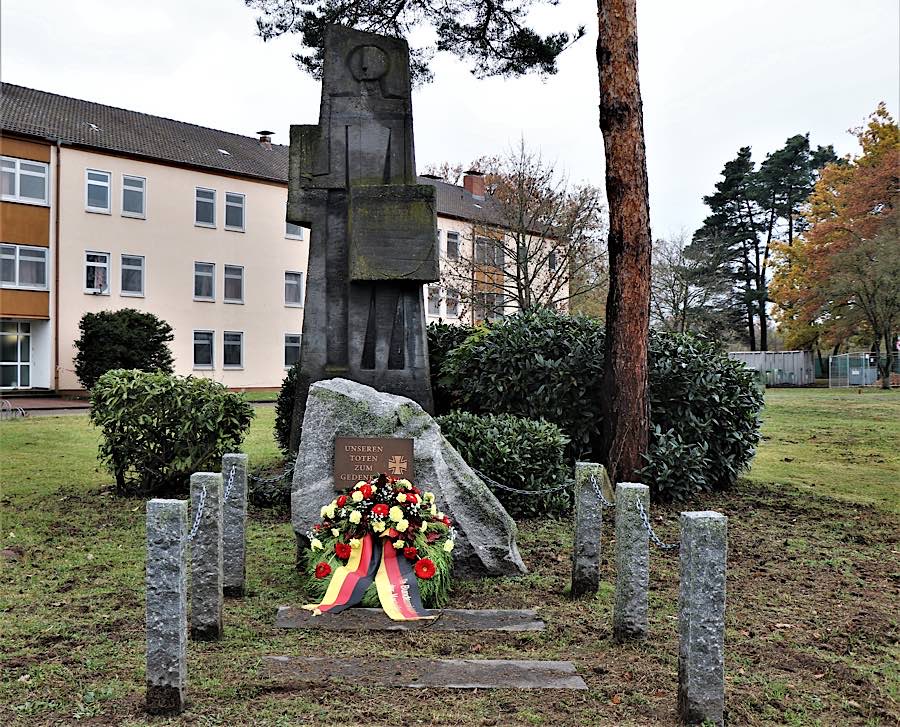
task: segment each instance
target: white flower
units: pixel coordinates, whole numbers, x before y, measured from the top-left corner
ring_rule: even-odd
[[[352,549],[356,549],[360,547],[361,543],[361,540],[357,538],[352,538],[349,542],[350,545]]]
[[[423,520],[423,521],[421,525],[420,531],[424,533],[427,529],[427,522]]]
[[[402,519],[396,523],[395,528],[398,532],[404,532],[408,529],[409,525],[409,521],[406,519]]]
[[[404,493],[401,493],[397,494],[396,498],[399,503],[405,503],[407,499],[406,495]]]
[[[392,521],[398,522],[404,518],[404,514],[402,509],[398,506],[392,506],[389,511],[389,516]]]
[[[353,492],[351,497],[354,502],[359,502],[363,500],[363,493],[359,490],[357,490]]]
[[[366,484],[367,484],[367,482],[362,480],[360,481],[358,481],[354,486],[354,488],[359,488]]]
[[[335,528],[332,528],[331,531],[332,535],[336,537],[339,536],[340,532],[339,529]]]
[[[448,553],[452,551],[454,547],[454,543],[455,544],[453,540],[448,540],[444,542],[443,546],[443,550]]]
[[[405,547],[405,541],[401,540],[396,540],[393,544],[394,548],[399,550]]]
[[[352,511],[349,516],[349,521],[354,524],[359,524],[361,520],[361,515],[359,511]]]
[[[311,542],[311,549],[314,550],[323,550],[323,546],[320,540],[316,538],[314,538]]]

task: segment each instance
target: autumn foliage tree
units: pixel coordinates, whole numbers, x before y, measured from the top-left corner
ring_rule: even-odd
[[[808,228],[792,245],[782,244],[777,247],[776,268],[771,290],[778,318],[795,338],[828,336],[840,340],[862,330],[867,331],[876,352],[883,345],[886,353],[890,354],[900,321],[900,221],[897,214],[900,197],[900,130],[882,102],[871,116],[866,127],[855,132],[862,149],[861,156],[826,167],[808,200]],[[882,386],[890,387],[890,360],[887,356],[881,367]]]

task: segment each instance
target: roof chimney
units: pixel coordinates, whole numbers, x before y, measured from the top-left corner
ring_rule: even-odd
[[[474,170],[467,170],[464,174],[463,184],[464,188],[478,200],[485,200],[485,180],[482,171]]]
[[[266,130],[256,132],[259,136],[259,141],[260,145],[267,149],[272,149],[272,140],[271,138],[274,132]]]

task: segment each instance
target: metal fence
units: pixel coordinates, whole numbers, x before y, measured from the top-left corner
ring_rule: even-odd
[[[729,358],[742,362],[749,368],[758,372],[758,381],[769,387],[788,386],[809,386],[815,384],[815,368],[812,351],[737,351],[728,353]]]
[[[829,388],[865,387],[882,387],[881,372],[879,365],[884,366],[886,357],[882,354],[867,352],[856,352],[831,356],[829,360]],[[890,386],[900,387],[900,352],[893,352],[889,354],[890,362]]]

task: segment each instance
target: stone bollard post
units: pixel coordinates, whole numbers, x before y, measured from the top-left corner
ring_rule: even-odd
[[[649,536],[636,505],[639,499],[644,506],[645,512],[649,512],[649,487],[643,484],[631,483],[619,483],[616,488],[615,534],[616,542],[616,581],[613,623],[613,636],[617,642],[646,638],[648,627],[649,543]]]
[[[603,481],[604,467],[599,464],[577,461],[575,469],[575,527],[572,560],[571,595],[577,597],[586,594],[596,594],[599,586],[600,572],[601,532],[603,507],[591,480],[592,475],[599,486]]]
[[[222,460],[222,474],[227,491],[233,466],[234,478],[227,498],[223,503],[223,591],[225,596],[242,596],[244,591],[246,568],[245,562],[246,552],[246,538],[245,531],[247,511],[247,488],[248,456],[244,454],[224,454]]]
[[[200,513],[198,526],[191,544],[191,639],[207,641],[220,639],[223,626],[222,616],[223,608],[223,562],[222,513],[223,479],[221,474],[204,472],[191,474],[190,489],[192,521]],[[203,503],[200,511],[201,499]]]
[[[682,512],[680,519],[681,526],[679,612],[679,681],[678,704],[680,717],[685,723],[724,724],[724,622],[726,591],[727,517],[717,512]]]
[[[187,681],[187,661],[186,657],[187,635],[187,502],[182,500],[153,499],[147,502],[146,515],[147,557],[146,564],[146,636],[147,642],[146,665],[146,710],[152,714],[179,713],[184,710]]]

